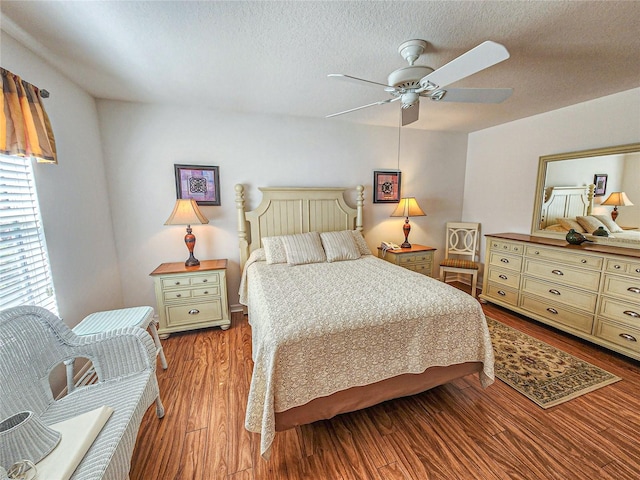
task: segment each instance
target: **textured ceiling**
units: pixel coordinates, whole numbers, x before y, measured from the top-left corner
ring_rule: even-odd
[[[327,79],[328,73],[341,73],[385,83],[389,72],[407,65],[396,49],[405,40],[419,37],[430,42],[427,50],[417,63],[437,68],[488,39],[506,45],[512,58],[451,86],[460,87],[513,87],[514,93],[504,104],[491,105],[421,102],[420,120],[409,127],[432,130],[469,132],[640,86],[640,2],[636,1],[480,1],[362,2],[146,1],[1,1],[2,29],[40,55],[97,98],[154,103],[174,103],[205,106],[222,111],[275,114],[322,118],[326,115],[391,97],[380,88]],[[398,125],[400,104],[393,102],[325,120],[391,126]]]

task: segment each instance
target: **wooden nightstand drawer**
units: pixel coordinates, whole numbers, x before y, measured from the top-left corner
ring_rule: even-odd
[[[223,318],[221,300],[215,298],[206,302],[193,302],[188,304],[182,305],[167,306],[167,323],[169,327],[196,324],[203,322],[220,320]]]
[[[410,270],[426,275],[431,276],[433,268],[433,256],[436,249],[434,248],[415,244],[410,248],[405,248],[385,251],[384,253],[380,247],[378,249],[378,257],[384,260]]]
[[[600,281],[600,272],[596,271],[584,270],[556,263],[551,263],[527,258],[524,265],[523,274],[535,276],[537,278],[547,280],[554,282],[561,282],[562,284],[574,286],[596,292],[598,289]]]
[[[217,284],[199,288],[194,288],[192,291],[192,297],[194,298],[206,296],[220,296],[220,288]]]
[[[163,297],[165,302],[170,302],[178,300],[190,299],[192,295],[192,291],[189,289],[177,289],[175,290],[163,291]]]

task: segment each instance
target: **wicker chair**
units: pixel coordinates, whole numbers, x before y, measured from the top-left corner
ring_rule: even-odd
[[[156,348],[152,339],[146,331],[136,327],[129,327],[94,335],[77,336],[57,316],[40,307],[25,306],[12,308],[0,312],[0,420],[27,409],[36,413],[45,425],[53,424],[105,405],[114,408],[114,412],[72,476],[72,480],[94,480],[98,479],[125,480],[129,478],[130,463],[137,434],[144,413],[155,400],[157,416],[161,418],[164,414],[155,373]],[[98,382],[75,390],[58,400],[54,399],[49,384],[49,375],[54,367],[76,356],[91,359],[98,376]]]

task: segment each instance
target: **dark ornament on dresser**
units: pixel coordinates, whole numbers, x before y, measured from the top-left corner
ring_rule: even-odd
[[[566,235],[566,239],[569,244],[576,245],[580,245],[584,242],[591,242],[591,240],[588,240],[585,236],[580,233],[575,231],[574,229],[570,229],[568,233]]]
[[[599,226],[592,234],[592,235],[597,236],[607,237],[609,236],[609,232],[602,226]]]

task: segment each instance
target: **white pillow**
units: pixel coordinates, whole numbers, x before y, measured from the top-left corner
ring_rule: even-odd
[[[266,260],[267,264],[287,263],[287,259],[282,238],[283,237],[277,236],[273,237],[266,237],[262,239],[263,246],[265,251]]]
[[[586,232],[591,234],[600,227],[604,227],[607,232],[610,233],[604,224],[598,219],[592,216],[578,216],[576,218],[579,224],[584,228]]]
[[[623,229],[619,226],[617,224],[609,215],[594,215],[592,216],[601,221],[609,232],[614,233],[618,233],[623,232]]]
[[[367,244],[360,231],[356,230],[352,230],[351,233],[357,246],[359,250],[361,255],[370,255],[372,254]]]
[[[290,235],[281,237],[286,254],[287,262],[290,265],[296,265],[326,262],[326,257],[318,231],[309,233]]]
[[[321,240],[326,256],[326,261],[329,262],[349,260],[354,260],[360,258],[361,254],[352,234],[351,231],[345,230],[346,231],[324,232],[320,233]]]

